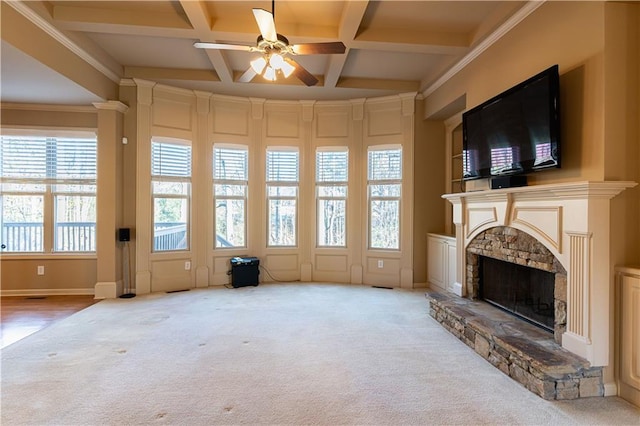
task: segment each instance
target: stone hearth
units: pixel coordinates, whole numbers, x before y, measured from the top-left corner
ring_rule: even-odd
[[[493,307],[486,302],[461,298],[451,295],[435,292],[428,292],[426,296],[430,303],[430,315],[449,331],[495,367],[534,393],[547,400],[564,400],[604,395],[602,367],[591,367],[588,361],[564,349],[554,341],[552,334]]]

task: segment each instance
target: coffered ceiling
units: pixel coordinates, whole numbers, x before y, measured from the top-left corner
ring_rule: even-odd
[[[71,61],[55,61],[71,52],[89,66],[84,75],[94,73],[116,85],[124,78],[143,79],[182,88],[231,95],[283,99],[346,99],[425,91],[476,50],[517,24],[530,2],[506,1],[347,1],[275,0],[275,23],[278,33],[286,36],[291,44],[340,41],[347,47],[344,54],[297,55],[294,59],[320,81],[316,86],[308,87],[294,76],[272,83],[259,76],[246,83],[236,81],[249,68],[249,62],[261,54],[247,51],[196,49],[192,43],[200,41],[255,46],[259,31],[251,8],[272,9],[272,1],[149,0],[145,1],[2,1],[1,100],[7,102],[85,104],[106,99],[106,95],[69,68],[79,66]],[[36,31],[43,31],[47,39],[33,37]],[[15,20],[27,20],[29,25],[17,25]]]

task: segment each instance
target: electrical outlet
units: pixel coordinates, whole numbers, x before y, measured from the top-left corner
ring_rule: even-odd
[[[191,262],[189,261],[185,261],[184,268],[186,270],[190,270],[191,268]]]
[[[39,265],[38,267],[37,265],[37,275],[44,275],[45,273],[45,267],[43,265]]]
[[[382,260],[378,260],[377,267],[379,268],[383,268],[384,266],[384,261]]]

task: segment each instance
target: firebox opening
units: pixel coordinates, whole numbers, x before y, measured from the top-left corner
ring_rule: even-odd
[[[554,290],[555,274],[545,271],[479,255],[480,280],[479,287],[479,297],[489,303],[548,331],[553,332],[555,311],[554,304]]]

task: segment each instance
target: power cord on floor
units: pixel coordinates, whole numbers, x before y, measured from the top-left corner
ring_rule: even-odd
[[[280,280],[275,278],[270,272],[267,268],[262,265],[259,265],[259,269],[260,268],[265,271],[266,274],[270,277],[272,281],[277,282],[283,283],[286,282],[298,282],[301,280]]]

